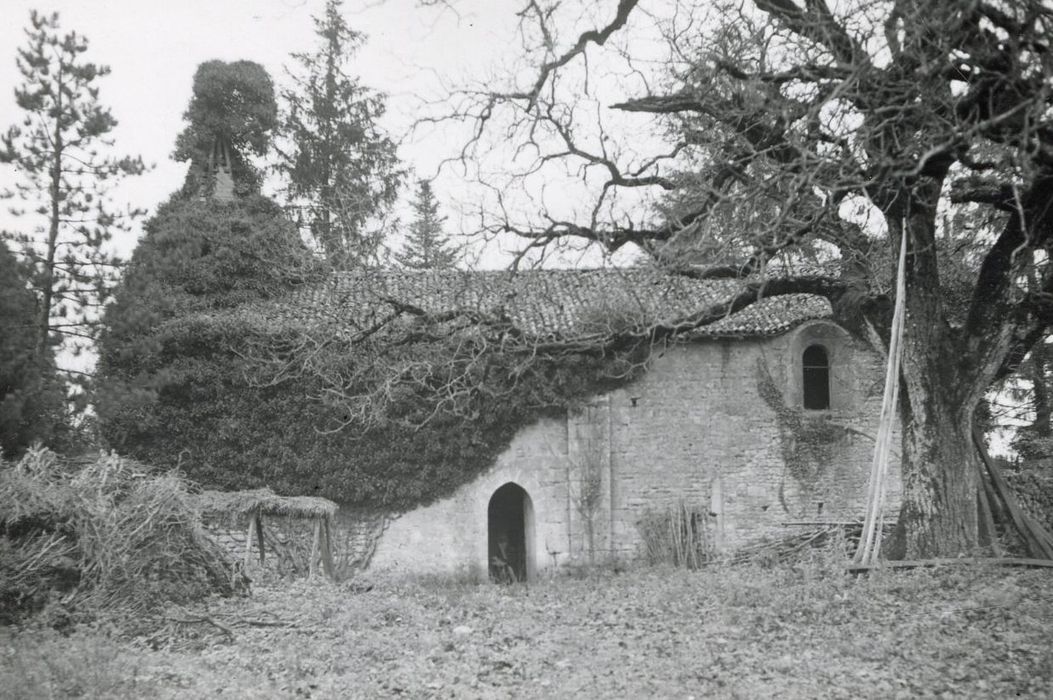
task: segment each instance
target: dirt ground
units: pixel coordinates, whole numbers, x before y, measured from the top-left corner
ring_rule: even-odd
[[[164,620],[144,622],[134,638],[125,627],[100,622],[66,636],[44,629],[0,630],[0,695],[11,698],[82,697],[258,698],[419,697],[915,698],[1053,697],[1053,570],[959,567],[853,577],[832,566],[814,562],[792,566],[711,568],[698,572],[667,570],[591,573],[514,586],[474,585],[444,581],[376,582],[355,581],[336,585],[317,580],[260,584],[249,599],[216,600],[191,608],[168,610]]]

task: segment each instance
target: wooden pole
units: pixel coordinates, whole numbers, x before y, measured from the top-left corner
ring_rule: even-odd
[[[256,530],[259,549],[259,563],[263,566],[265,559],[265,542],[262,521],[262,514],[258,511],[254,520]]]
[[[884,392],[866,500],[866,510],[863,529],[854,559],[856,564],[872,564],[879,559],[883,525],[884,499],[892,437],[892,429],[897,410],[902,340],[905,318],[905,267],[908,233],[905,229],[902,234],[898,265],[895,305],[890,337]]]
[[[982,487],[978,489],[977,500],[981,526],[994,556],[999,557],[1003,555],[994,521],[989,491],[991,487],[987,483],[982,464],[978,463],[978,474]]]
[[[1053,568],[1053,560],[1044,559],[1016,558],[999,557],[1001,558],[940,558],[925,560],[905,560],[880,562],[880,564],[854,565],[848,567],[849,573],[862,573],[877,569],[909,569],[925,567],[954,566],[1012,566],[1032,568]]]
[[[314,576],[317,571],[317,566],[319,557],[322,533],[322,523],[321,519],[315,519],[314,535],[309,562],[309,576]]]
[[[252,558],[252,549],[255,527],[255,516],[250,513],[246,536],[246,542],[244,558],[244,565],[246,570],[248,569]]]
[[[721,555],[724,551],[725,528],[724,517],[724,502],[722,477],[718,475],[711,481],[710,513],[715,519],[716,532],[714,538],[715,548]]]
[[[321,534],[322,532],[321,543],[321,555],[323,571],[331,580],[336,581],[335,568],[333,562],[331,548],[331,531],[329,519],[326,518],[319,521],[322,525]]]

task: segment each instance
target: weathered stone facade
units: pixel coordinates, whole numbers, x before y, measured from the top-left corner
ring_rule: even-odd
[[[490,470],[448,498],[394,518],[381,537],[372,560],[372,569],[484,578],[495,553],[492,496],[504,484],[515,483],[526,492],[521,520],[526,575],[569,562],[637,557],[642,549],[640,522],[651,513],[683,504],[701,515],[715,551],[726,552],[760,538],[790,532],[797,524],[861,518],[879,412],[884,370],[882,358],[829,320],[812,320],[774,337],[704,337],[671,345],[657,352],[644,376],[628,386],[598,398],[564,419],[546,419],[523,428]],[[803,350],[819,344],[828,355],[828,409],[804,409]],[[900,490],[897,448],[887,504],[890,513],[897,508]]]

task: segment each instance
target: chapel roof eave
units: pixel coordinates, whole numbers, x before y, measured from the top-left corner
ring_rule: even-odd
[[[518,271],[408,270],[371,270],[337,273],[324,283],[300,289],[284,302],[298,318],[339,319],[358,326],[386,312],[401,309],[407,313],[435,317],[461,313],[466,317],[504,319],[520,331],[535,338],[567,339],[597,334],[619,328],[674,327],[706,310],[729,300],[743,288],[738,280],[699,280],[648,267],[629,268],[567,269]],[[806,320],[831,316],[831,308],[827,299],[806,293],[764,298],[729,316],[685,333],[688,338],[779,335]]]

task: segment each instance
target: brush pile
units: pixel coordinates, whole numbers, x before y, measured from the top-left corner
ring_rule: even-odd
[[[846,565],[852,554],[858,547],[863,531],[863,521],[832,522],[826,523],[799,523],[794,526],[803,528],[788,534],[761,539],[736,549],[734,553],[720,560],[727,564],[753,564],[765,566],[773,566],[795,561],[817,550],[825,551],[835,558],[843,558]],[[891,534],[895,524],[886,522],[883,526],[882,538]]]
[[[1005,475],[1007,483],[1013,490],[1023,510],[1038,521],[1048,531],[1053,532],[1053,473],[1046,471],[1026,470],[1017,472],[1007,471]]]
[[[713,560],[715,553],[712,535],[709,531],[704,510],[681,501],[664,510],[648,510],[636,524],[642,540],[644,556],[649,565],[665,564],[692,569],[696,569]]]
[[[245,590],[247,581],[235,571],[227,553],[202,530],[198,508],[184,481],[175,474],[159,474],[140,464],[111,455],[80,463],[64,462],[47,449],[32,449],[16,464],[0,464],[0,625],[21,621],[50,604],[68,613],[90,616],[93,610],[120,609],[143,613],[171,602],[184,602],[212,594],[230,595]]]
[[[862,532],[862,523],[856,524],[835,524],[818,526],[814,528],[782,536],[765,538],[739,548],[725,560],[726,563],[737,564],[749,563],[770,566],[794,560],[810,550],[824,548],[838,545],[838,540],[843,538],[845,550],[850,551],[850,547],[854,548]]]

